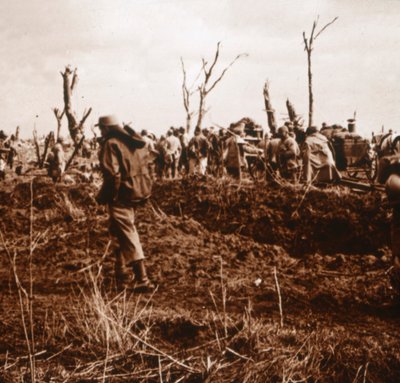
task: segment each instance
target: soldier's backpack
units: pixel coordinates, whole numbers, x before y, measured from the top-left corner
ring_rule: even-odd
[[[133,161],[135,165],[134,169],[131,170],[131,174],[133,179],[133,185],[132,190],[133,198],[132,202],[136,202],[138,203],[148,199],[151,195],[152,191],[152,186],[153,182],[149,170],[149,164],[151,160],[149,151],[147,146],[135,150],[133,154]]]

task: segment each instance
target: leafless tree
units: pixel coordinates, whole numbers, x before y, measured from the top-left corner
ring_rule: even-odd
[[[295,126],[302,126],[304,122],[302,116],[301,116],[297,114],[293,104],[291,103],[289,99],[287,99],[286,104],[286,105],[288,112],[289,119],[294,125]]]
[[[55,142],[54,133],[53,131],[50,131],[48,135],[46,136],[45,140],[44,149],[39,166],[41,168],[43,168],[47,157],[48,150],[53,146]]]
[[[286,103],[286,105],[288,112],[289,121],[293,123],[297,120],[297,114],[295,110],[294,106],[287,98]]]
[[[269,83],[267,80],[264,85],[263,93],[264,99],[265,109],[267,114],[268,124],[271,134],[275,134],[277,129],[275,115],[275,111],[272,107],[270,99],[269,90]]]
[[[82,119],[78,122],[77,116],[72,107],[72,94],[78,80],[77,69],[72,70],[68,65],[64,72],[60,72],[63,78],[64,102],[64,110],[67,117],[68,123],[68,127],[71,137],[75,143],[76,146],[79,142],[80,138],[83,134],[84,123],[90,114],[92,109],[90,108],[84,111]]]
[[[185,66],[183,60],[181,56],[181,62],[183,75],[182,90],[184,108],[186,112],[186,132],[189,133],[191,127],[191,123],[192,117],[194,113],[195,112],[190,109],[190,99],[193,92],[188,86],[187,83],[187,76]]]
[[[198,117],[196,125],[196,128],[201,128],[203,118],[207,111],[205,102],[208,95],[222,79],[228,70],[239,58],[249,56],[246,54],[241,54],[237,55],[233,61],[226,67],[222,71],[218,77],[214,81],[210,80],[212,79],[213,72],[218,61],[220,52],[220,43],[218,41],[215,55],[213,60],[210,66],[207,61],[203,57],[202,62],[202,70],[204,77],[203,82],[198,86],[199,96],[199,100]]]
[[[317,32],[316,31],[319,19],[319,16],[313,23],[313,24],[309,38],[308,36],[307,38],[305,32],[303,32],[303,39],[305,47],[304,49],[307,53],[308,73],[308,82],[309,104],[309,116],[308,127],[312,126],[313,122],[313,105],[314,101],[312,85],[312,75],[311,56],[314,45],[315,40],[331,25],[339,18],[335,17],[332,21],[328,23]]]
[[[35,146],[35,150],[37,159],[37,165],[40,166],[41,162],[41,158],[40,147],[38,139],[37,131],[35,126],[33,130],[33,141]]]
[[[65,110],[64,110],[61,112],[58,108],[54,108],[52,109],[57,121],[57,128],[55,140],[56,139],[57,141],[60,136],[61,127],[62,123],[62,119],[65,113]]]

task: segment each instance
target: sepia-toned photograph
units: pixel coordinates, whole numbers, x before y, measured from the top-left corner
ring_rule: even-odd
[[[17,0],[0,2],[0,383],[180,383],[400,383],[400,0]]]

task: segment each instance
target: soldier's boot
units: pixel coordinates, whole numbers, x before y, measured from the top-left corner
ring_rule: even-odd
[[[116,287],[118,292],[125,290],[125,289],[130,287],[130,285],[132,282],[132,278],[129,274],[121,272],[119,269],[118,272],[116,267],[115,275]]]
[[[129,273],[130,270],[124,265],[120,256],[119,249],[114,250],[116,254],[115,271],[115,278],[117,291],[122,291],[129,287],[132,282],[132,277]]]
[[[149,280],[143,258],[142,260],[135,261],[132,266],[135,277],[134,291],[136,292],[143,293],[150,292],[154,291],[155,287],[155,285]]]

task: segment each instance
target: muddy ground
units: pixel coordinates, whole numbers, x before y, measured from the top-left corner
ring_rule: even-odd
[[[117,294],[113,278],[113,245],[109,244],[106,209],[95,204],[96,185],[83,183],[54,184],[44,176],[37,175],[23,178],[11,178],[0,185],[0,227],[4,240],[0,240],[1,269],[0,340],[0,382],[31,381],[27,343],[24,335],[18,291],[21,292],[28,337],[31,338],[30,319],[26,304],[29,293],[29,255],[32,248],[33,324],[36,381],[51,382],[339,382],[398,382],[400,378],[400,313],[388,281],[391,254],[387,247],[390,213],[383,195],[377,192],[360,194],[340,187],[323,189],[279,188],[246,182],[239,186],[226,180],[204,179],[186,179],[155,184],[152,200],[137,209],[137,226],[146,254],[149,274],[159,287],[153,295]],[[13,259],[22,288],[18,289],[12,267]]]

